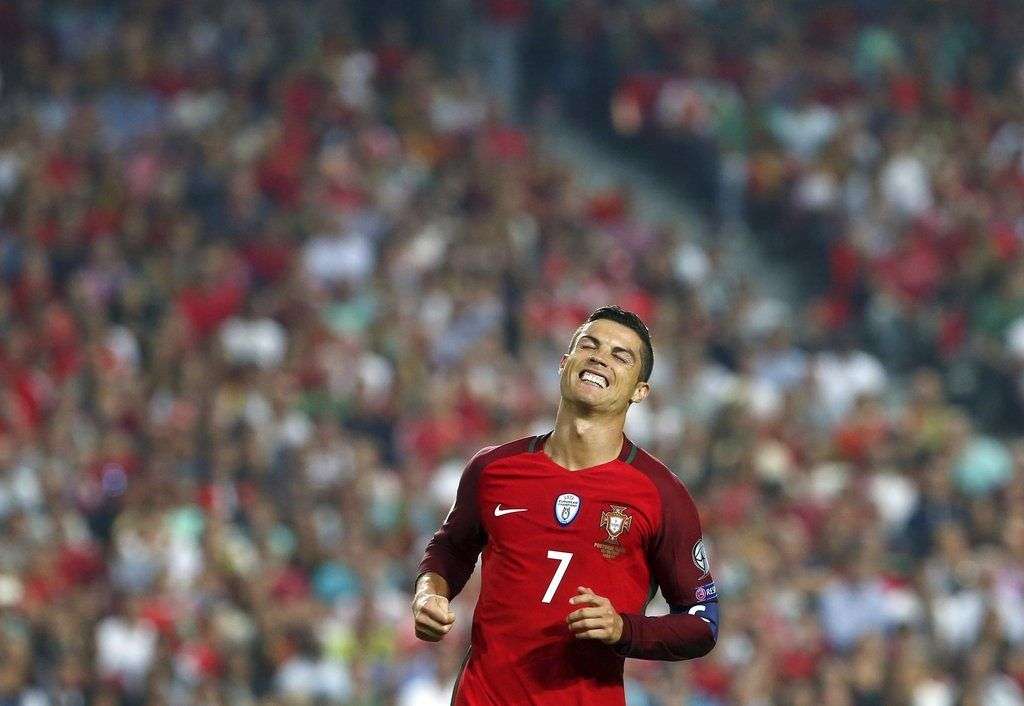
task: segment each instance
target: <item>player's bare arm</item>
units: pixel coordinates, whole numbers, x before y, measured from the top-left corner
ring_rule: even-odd
[[[452,628],[455,622],[455,616],[449,607],[449,589],[447,581],[436,572],[427,572],[419,577],[412,606],[415,623],[415,634],[420,639],[432,642],[440,641]]]

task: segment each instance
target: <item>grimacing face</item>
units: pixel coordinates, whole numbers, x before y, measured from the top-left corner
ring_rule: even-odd
[[[593,409],[615,413],[625,410],[630,404],[642,401],[649,394],[649,384],[640,380],[643,364],[644,342],[631,328],[610,320],[600,319],[584,324],[572,347],[560,360],[560,390],[562,398]]]

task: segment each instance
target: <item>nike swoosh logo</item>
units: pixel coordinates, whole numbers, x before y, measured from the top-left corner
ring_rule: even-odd
[[[527,511],[527,508],[508,508],[502,509],[500,502],[496,507],[494,511],[494,516],[499,517],[508,514],[519,512]]]

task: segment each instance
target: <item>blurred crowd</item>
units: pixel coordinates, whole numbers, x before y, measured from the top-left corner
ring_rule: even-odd
[[[528,57],[545,57],[552,69],[541,74],[570,110],[582,105],[588,119],[604,122],[630,147],[655,151],[655,161],[686,179],[720,222],[745,221],[757,232],[767,252],[796,265],[804,293],[815,296],[834,326],[854,331],[896,371],[908,374],[922,363],[945,370],[948,393],[986,427],[1019,433],[1024,412],[1024,248],[1024,5],[1018,2],[830,0],[823,2],[594,2],[582,0],[549,7],[547,49],[531,48]]]
[[[1024,441],[1004,409],[985,417],[985,405],[1018,405],[1016,355],[1024,355],[1024,268],[1020,263],[1020,200],[1000,178],[1021,173],[1012,120],[994,144],[990,121],[1020,108],[978,88],[967,91],[985,121],[958,119],[936,133],[931,89],[922,91],[890,141],[871,133],[871,92],[852,113],[809,95],[779,106],[782,125],[825,111],[834,126],[799,159],[780,137],[748,152],[752,175],[780,163],[780,193],[833,193],[814,212],[850,226],[828,262],[858,264],[831,271],[829,294],[789,303],[764,295],[762,271],[744,271],[721,244],[636,217],[628,191],[589,192],[539,148],[526,123],[505,119],[526,82],[508,74],[506,46],[528,40],[532,2],[438,3],[454,14],[480,12],[480,36],[495,38],[490,80],[422,40],[408,23],[359,13],[371,2],[36,2],[0,3],[0,705],[446,705],[468,641],[474,584],[455,603],[458,629],[438,646],[415,641],[409,605],[417,561],[452,500],[463,464],[479,447],[550,429],[557,401],[557,362],[575,326],[595,306],[616,302],[648,320],[658,352],[651,397],[631,411],[626,433],[677,471],[698,500],[723,605],[720,644],[708,658],[685,664],[629,662],[627,694],[633,706],[813,705],[1018,706],[1024,703]],[[733,30],[764,38],[766,71],[798,89],[807,73],[841,64],[803,59],[830,42],[813,32],[770,36],[793,17],[760,2]],[[905,48],[895,27],[850,21],[848,37],[872,36],[905,61],[926,60],[934,28]],[[984,377],[953,365],[962,355],[1001,361],[992,399],[970,387]],[[959,245],[930,259],[919,252],[953,232]],[[868,162],[842,157],[842,148],[866,144]],[[733,4],[690,3],[695,18]],[[689,16],[686,2],[649,6]],[[894,60],[911,82],[931,79]],[[896,183],[897,203],[873,179]],[[585,14],[625,4],[589,2]]]

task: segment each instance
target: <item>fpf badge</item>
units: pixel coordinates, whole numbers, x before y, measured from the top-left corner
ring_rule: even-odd
[[[630,529],[632,518],[627,512],[625,507],[612,505],[610,511],[601,511],[600,527],[606,530],[608,536],[603,541],[593,544],[606,558],[611,559],[620,555],[625,551],[618,538]]]

